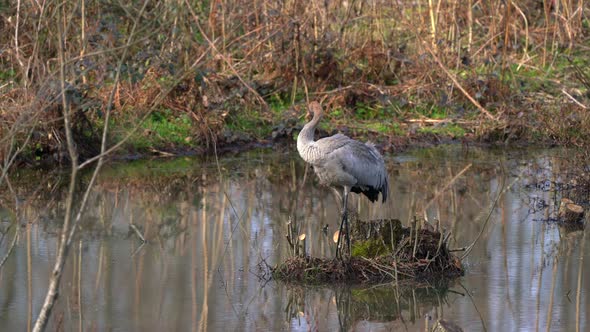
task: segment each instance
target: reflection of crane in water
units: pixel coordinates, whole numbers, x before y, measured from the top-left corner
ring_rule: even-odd
[[[308,111],[313,112],[313,119],[304,126],[297,139],[297,148],[300,155],[306,162],[312,165],[321,183],[333,187],[343,187],[342,203],[343,207],[342,218],[340,225],[337,248],[337,258],[340,250],[340,240],[344,224],[346,234],[348,251],[350,254],[350,243],[347,208],[348,192],[361,193],[368,197],[371,202],[377,201],[380,193],[382,194],[382,202],[386,201],[388,194],[388,178],[383,159],[373,144],[356,141],[342,134],[338,134],[314,141],[314,135],[315,129],[323,114],[323,110],[319,102],[310,102]]]

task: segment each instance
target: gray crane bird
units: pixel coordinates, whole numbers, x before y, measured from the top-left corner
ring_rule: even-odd
[[[311,165],[319,179],[321,184],[336,188],[341,187],[343,191],[342,200],[342,216],[338,236],[336,257],[338,258],[340,249],[340,241],[344,225],[347,241],[348,252],[350,255],[350,241],[347,208],[348,193],[352,192],[365,195],[372,202],[377,201],[381,192],[383,204],[386,200],[388,195],[388,177],[383,158],[372,143],[362,143],[339,133],[335,135],[314,141],[315,130],[323,115],[323,109],[319,102],[314,101],[309,104],[309,111],[314,114],[312,120],[305,125],[299,134],[297,140],[297,149],[303,160]]]

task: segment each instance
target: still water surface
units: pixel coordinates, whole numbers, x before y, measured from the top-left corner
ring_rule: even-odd
[[[338,203],[329,189],[318,186],[311,170],[305,177],[305,166],[295,153],[265,150],[224,157],[219,161],[188,158],[114,163],[105,168],[90,197],[88,209],[66,267],[60,297],[51,319],[49,330],[130,331],[248,330],[265,331],[292,330],[422,331],[440,317],[454,322],[467,331],[584,331],[590,329],[587,321],[590,284],[584,231],[566,232],[550,221],[556,198],[561,198],[538,182],[559,180],[570,154],[562,151],[492,151],[458,147],[442,147],[386,157],[390,176],[390,200],[385,204],[372,204],[355,196],[349,203],[363,219],[398,218],[406,224],[415,214],[434,224],[437,219],[450,234],[450,248],[466,247],[482,234],[465,262],[466,276],[442,285],[398,288],[390,283],[367,288],[336,286],[303,288],[259,281],[261,260],[274,264],[290,256],[286,236],[288,220],[297,223],[307,238],[306,250],[313,255],[332,257],[335,251],[331,238],[339,219]],[[58,233],[63,215],[67,174],[22,172],[11,181],[17,200],[9,191],[2,193],[0,256],[4,256],[17,233],[15,250],[0,271],[0,330],[21,331],[30,328],[43,301],[56,250]],[[144,246],[129,225],[133,224],[148,241]],[[485,227],[485,222],[493,202],[497,202]],[[20,227],[9,227],[15,220]]]

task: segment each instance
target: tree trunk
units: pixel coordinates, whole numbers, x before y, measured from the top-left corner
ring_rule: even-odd
[[[579,222],[583,218],[584,214],[584,210],[581,206],[576,204],[571,200],[567,198],[562,198],[561,203],[559,209],[559,219],[567,223],[572,223]]]

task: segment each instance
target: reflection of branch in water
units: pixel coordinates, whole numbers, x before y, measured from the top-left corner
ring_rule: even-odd
[[[458,282],[459,286],[463,289],[470,299],[470,300],[479,316],[482,326],[484,332],[487,332],[487,328],[485,322],[485,321],[474,300],[471,294],[465,287],[462,283]]]
[[[78,299],[77,297],[78,305],[78,311],[79,316],[78,318],[79,326],[79,331],[83,331],[83,324],[84,320],[83,318],[82,295],[82,253],[83,245],[82,247],[83,242],[81,239],[79,242],[78,258],[77,267],[77,291]]]
[[[32,277],[33,273],[32,268],[32,259],[31,254],[32,250],[31,249],[32,245],[31,236],[31,228],[29,225],[26,229],[26,252],[27,260],[26,264],[27,268],[27,331],[31,331],[31,327],[33,312],[33,302]]]
[[[491,216],[501,196],[515,184],[521,177],[522,172],[506,187],[503,179],[502,183],[502,187],[497,196],[492,203],[489,209],[489,211],[483,224],[480,231],[476,237],[476,238],[470,245],[465,248],[465,254],[459,259],[464,260],[470,253],[473,248],[480,238],[486,228],[487,224],[491,218]]]
[[[305,309],[305,301],[306,291],[304,287],[299,287],[294,287],[287,289],[287,298],[285,310],[285,321],[288,322],[296,318],[300,324],[300,317],[304,315]]]
[[[425,204],[420,214],[423,214],[432,203],[438,199],[442,193],[443,193],[459,178],[472,166],[472,162],[465,167],[439,190],[436,191],[434,197],[429,201]]]
[[[582,289],[582,280],[584,264],[583,265],[584,256],[584,252],[586,232],[585,231],[582,237],[581,243],[579,251],[580,252],[579,257],[579,261],[578,265],[579,267],[577,283],[576,298],[576,332],[580,332],[580,305]]]
[[[51,186],[49,181],[54,177],[52,176],[47,176],[48,181],[39,181],[31,191],[26,193],[27,198],[24,201],[20,199],[18,194],[15,190],[9,177],[3,179],[14,202],[14,210],[6,209],[10,216],[11,221],[7,228],[1,230],[0,245],[1,245],[13,226],[19,226],[19,220],[23,220],[23,214],[27,214],[28,223],[33,224],[39,219],[39,215],[29,215],[27,209],[38,197],[40,192],[42,192],[48,185],[51,189],[51,194],[55,190],[56,186]],[[18,240],[19,236],[18,227],[16,227],[14,236],[5,254],[0,261],[0,270],[13,251]],[[55,198],[54,196],[50,196],[51,198],[48,202],[44,202],[46,207],[54,204]],[[0,203],[6,208],[7,203],[3,197],[0,199]]]
[[[18,228],[15,228],[15,234],[6,254],[4,256],[0,262],[0,270],[9,257],[13,250],[17,241],[18,237]],[[9,230],[11,226],[12,227],[11,225],[9,228]]]
[[[294,216],[295,216],[295,222],[296,220],[295,210],[298,208],[298,202],[299,194],[302,190],[306,182],[309,168],[309,164],[305,163],[304,174],[301,182],[298,187],[297,185],[295,191],[293,200],[291,202],[291,207],[289,215]],[[294,161],[291,164],[293,171],[294,174],[295,172]]]
[[[546,314],[547,320],[546,331],[551,331],[552,318],[554,298],[554,293],[557,276],[557,264],[558,266],[557,258],[554,258],[553,263],[552,279],[550,292],[550,296],[549,303],[547,311],[547,316]]]
[[[341,331],[348,331],[352,326],[353,321],[352,316],[352,297],[350,288],[346,288],[341,288],[341,292],[338,292],[338,289],[335,289],[335,293],[338,318],[339,326]]]
[[[240,215],[239,215],[231,198],[224,187],[222,190],[224,195],[227,199],[229,203],[231,209],[234,215],[237,220],[234,225],[232,225],[231,229],[227,243],[224,248],[223,254],[222,254],[220,262],[217,268],[219,270],[224,257],[230,244],[231,244],[233,239],[233,235],[235,232],[236,228],[240,225],[243,218],[247,211],[247,209]],[[217,145],[215,139],[213,142],[214,153],[217,171],[218,171],[219,183],[222,184],[224,180],[219,161],[217,150]]]
[[[236,228],[240,225],[243,218],[247,211],[247,209],[240,215],[239,215],[231,198],[223,186],[222,189],[223,193],[226,198],[235,217],[238,218],[234,225],[231,228],[227,244],[225,244],[223,252],[219,258],[219,262],[216,269],[224,288],[225,293],[231,306],[233,313],[239,318],[240,316],[229,293],[228,287],[223,275],[221,271],[221,265],[229,247],[232,242],[234,231],[235,233]],[[219,183],[223,185],[223,177],[217,151],[217,146],[216,141],[217,140],[213,139],[213,143],[214,153],[219,179]],[[206,207],[205,201],[203,204],[204,211]],[[205,222],[205,219],[202,221]]]
[[[292,160],[290,164],[292,175],[292,182],[294,186],[294,192],[291,192],[291,187],[289,187],[289,220],[287,223],[287,236],[286,234],[287,241],[291,250],[290,253],[294,255],[298,255],[301,253],[300,242],[301,225],[299,224],[296,211],[297,211],[299,204],[299,194],[302,190],[305,184],[307,177],[309,166],[306,162],[303,177],[301,183],[297,184],[297,180],[295,162]],[[305,248],[303,248],[302,254],[305,254]],[[302,236],[305,238],[305,231]]]
[[[507,246],[507,225],[509,221],[509,217],[507,212],[510,208],[507,208],[503,200],[500,205],[501,212],[502,236],[502,251],[504,272],[504,276],[506,285],[510,285],[508,258]],[[508,304],[508,308],[514,322],[515,319],[515,314],[511,296],[510,293],[510,286],[506,287],[506,300]]]
[[[199,320],[198,331],[207,331],[208,310],[209,278],[208,274],[209,266],[209,256],[207,242],[207,225],[209,224],[207,219],[207,196],[204,192],[203,197],[203,202],[204,206],[202,210],[202,217],[200,225],[201,227],[201,238],[200,240],[202,248],[202,279],[201,279],[204,284],[202,290],[202,296],[201,311],[199,316]],[[196,279],[192,281],[196,283]],[[220,184],[222,184],[221,179],[220,180]],[[207,190],[204,187],[203,190]],[[192,267],[196,269],[196,266]]]
[[[541,240],[540,245],[541,251],[540,264],[540,268],[537,285],[536,310],[535,331],[539,331],[540,312],[541,304],[541,285],[543,277],[543,273],[545,266],[545,256],[543,252],[543,248],[545,247],[545,236],[544,236],[546,225],[545,223],[541,223]],[[534,273],[532,270],[531,274],[531,278],[534,278]],[[534,241],[530,244],[534,247],[535,242]],[[531,269],[534,269],[533,265],[531,265]]]
[[[135,249],[131,256],[132,258],[141,251],[141,250],[145,245],[148,242],[142,242],[139,247]]]

